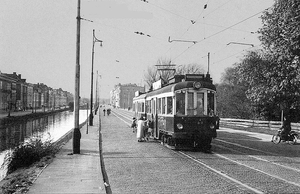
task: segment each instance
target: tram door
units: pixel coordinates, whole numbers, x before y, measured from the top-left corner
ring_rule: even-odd
[[[157,98],[153,98],[152,101],[151,106],[152,104],[152,109],[153,113],[152,111],[154,118],[153,117],[154,124],[154,134],[153,134],[155,138],[158,138],[159,134],[158,127],[158,123],[157,108]]]

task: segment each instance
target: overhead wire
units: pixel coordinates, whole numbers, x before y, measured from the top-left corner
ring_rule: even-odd
[[[249,19],[259,14],[265,10],[267,9],[265,9],[261,11],[242,20],[238,22],[215,33],[203,39],[198,41],[194,44],[190,46],[175,57],[172,59],[174,60],[178,58],[188,50],[194,46],[196,44],[208,39],[221,33],[239,24],[244,22]],[[105,24],[101,22],[90,20],[87,21],[98,23],[112,28],[113,28],[131,33],[135,33],[138,34],[137,31],[130,31],[123,28],[121,28],[114,26],[106,24]],[[171,11],[156,5],[152,3],[146,2],[152,5],[165,11],[177,16],[190,21],[190,19],[173,12],[171,12]],[[218,9],[226,4],[233,0],[229,0],[223,4],[205,15],[206,16],[214,12]],[[149,37],[157,39],[161,41],[165,41],[165,38],[164,40],[162,39],[151,35],[147,36]],[[195,22],[197,22],[204,11],[205,7],[199,15]],[[172,45],[166,52],[165,54],[169,52],[172,48]],[[207,5],[209,1],[209,0],[206,1],[208,2],[204,5],[208,6]],[[194,24],[190,24],[190,26],[188,29],[193,25]],[[188,30],[182,35],[183,37]],[[214,24],[206,24],[208,25],[212,25]],[[212,53],[215,54],[216,52]],[[217,26],[218,25],[214,25],[215,26]]]
[[[227,56],[227,57],[220,60],[212,63],[212,65],[216,64],[225,60],[239,54],[250,49],[250,48],[253,49],[254,47],[250,47],[247,49],[243,49],[243,50],[233,54],[234,55]],[[256,47],[258,46],[254,46]]]
[[[211,35],[201,40],[195,42],[195,44],[190,47],[187,47],[189,48],[185,50],[177,56],[174,58],[176,59],[180,56],[190,48],[195,45],[214,36],[215,36],[231,28],[248,20],[251,18],[252,18],[266,10],[265,8],[264,10],[263,10],[248,17],[234,24],[229,26],[230,27],[226,27],[226,28]],[[271,7],[267,8],[268,9]]]
[[[162,7],[150,2],[145,0],[141,0],[141,1],[149,4],[162,10],[177,16],[183,19],[187,20],[191,22],[192,20],[188,18],[178,14]]]
[[[229,46],[227,43],[226,45],[217,50],[213,52],[211,52],[211,55],[214,55],[225,49]],[[250,36],[253,34],[251,34],[247,36],[237,40],[235,40],[235,42],[239,42],[244,39],[245,39]]]
[[[189,30],[192,26],[192,25],[196,23],[204,11],[207,7],[207,5],[209,1],[210,0],[207,0],[207,1],[202,10],[198,16],[195,20],[190,20],[195,22],[192,22],[192,24],[190,24],[186,31],[179,37],[182,38]]]
[[[187,20],[192,23],[191,26],[192,24],[193,26],[194,22],[193,20],[178,14],[171,11],[155,4],[154,3],[150,3],[150,2],[145,0],[141,0],[141,1],[149,4],[155,7],[167,12],[179,17],[183,19]],[[165,55],[172,49],[173,45],[172,44],[169,48],[164,54]],[[181,36],[182,37],[184,34]]]
[[[206,39],[199,40],[197,43],[212,37],[221,33],[231,28],[232,28],[232,27],[244,22],[249,19],[263,12],[265,9],[253,15],[251,15],[251,16],[244,19],[228,27],[227,27],[224,29],[205,38]]]
[[[206,4],[204,5],[203,9],[199,15],[198,16],[196,20],[190,20],[193,21],[192,24],[190,24],[186,31],[179,37],[181,38],[188,32],[192,25],[196,23],[198,19],[202,14],[207,7],[207,5],[209,1],[210,0],[207,0]],[[178,58],[180,56],[190,48],[194,46],[195,44],[189,47],[181,53],[176,57],[172,60],[174,60]],[[171,49],[173,46],[173,44],[167,51],[166,53],[168,53]]]
[[[96,20],[88,20],[90,21],[94,23],[95,23],[106,26],[112,28],[114,28],[118,30],[130,33],[133,33],[139,35],[143,35],[149,38],[153,38],[163,42],[165,42],[165,39],[159,38],[161,37],[154,36],[150,34],[147,34],[147,33],[136,30],[126,30],[128,29],[118,27],[111,25],[105,24],[107,23],[100,22]]]
[[[233,0],[228,0],[228,1],[224,3],[218,7],[211,11],[202,17],[205,17],[209,15],[222,7],[231,1]]]

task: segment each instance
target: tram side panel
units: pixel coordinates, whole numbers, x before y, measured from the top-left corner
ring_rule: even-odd
[[[160,133],[168,135],[173,135],[174,131],[174,117],[159,116],[158,119],[158,129]]]

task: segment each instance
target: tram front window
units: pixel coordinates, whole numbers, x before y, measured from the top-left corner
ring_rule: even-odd
[[[188,92],[188,98],[187,115],[192,116],[202,116],[204,113],[204,93],[198,92]]]
[[[215,110],[214,103],[214,98],[215,100],[214,95],[214,93],[209,91],[207,95],[208,101],[207,99],[208,103],[207,108],[207,112],[209,116],[213,116],[214,114],[214,108]]]
[[[203,116],[205,112],[204,107],[204,93],[202,92],[190,92],[188,91],[187,93],[183,92],[180,92],[176,93],[176,115],[182,116],[180,115],[195,116]],[[208,99],[210,100],[210,104],[209,108],[213,108],[212,109],[215,107],[211,107],[211,104],[215,104],[213,102],[214,98],[214,94],[213,93],[210,95],[208,95]],[[212,94],[212,98],[211,96]]]
[[[180,115],[185,115],[185,93],[183,93],[179,92],[181,93],[176,93],[176,115],[182,116]]]
[[[202,116],[204,113],[204,95],[203,93],[199,93],[198,91],[196,101],[196,115],[198,116]]]

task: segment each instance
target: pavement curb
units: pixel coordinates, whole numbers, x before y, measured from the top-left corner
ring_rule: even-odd
[[[74,128],[71,129],[64,135],[54,142],[54,144],[60,146],[66,143],[70,140],[71,140],[73,136],[73,132]],[[81,129],[88,121],[88,117],[84,122],[79,125],[79,129]]]

